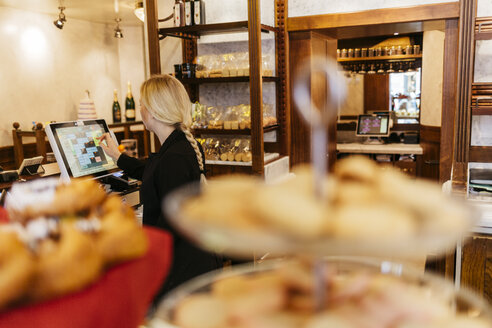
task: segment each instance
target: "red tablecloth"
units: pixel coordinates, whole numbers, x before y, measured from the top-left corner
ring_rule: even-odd
[[[83,291],[65,296],[61,298],[8,311],[0,314],[0,328],[33,328],[109,328],[113,327],[124,328],[135,328],[142,323],[151,301],[167,274],[171,262],[172,240],[170,235],[160,230],[145,227],[144,229],[150,241],[150,248],[146,255],[142,258],[124,263],[112,268],[98,281]],[[6,218],[6,212],[0,207],[0,222]]]

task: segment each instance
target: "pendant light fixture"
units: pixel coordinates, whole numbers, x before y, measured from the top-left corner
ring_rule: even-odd
[[[116,16],[115,20],[116,24],[116,26],[114,32],[114,37],[119,39],[122,38],[123,38],[123,34],[119,24],[121,22],[121,18],[119,18],[119,5],[118,0],[114,0],[114,8]]]
[[[143,22],[145,21],[145,12],[143,2],[143,0],[136,0],[135,2],[135,6],[134,13],[139,20]]]
[[[121,22],[121,19],[119,18],[117,18],[115,19],[116,23],[116,27],[114,31],[115,32],[114,35],[115,38],[123,38],[123,34],[121,29],[119,25],[119,22]]]
[[[63,29],[64,25],[65,21],[66,23],[66,18],[64,12],[63,14],[63,10],[66,8],[60,5],[58,8],[60,11],[58,18],[53,22],[55,26],[59,29]]]
[[[144,1],[142,0],[135,0],[135,4],[134,13],[139,20],[143,22],[145,21],[145,14]],[[173,13],[170,14],[170,15],[163,19],[158,19],[158,22],[164,22],[172,19],[173,17]]]

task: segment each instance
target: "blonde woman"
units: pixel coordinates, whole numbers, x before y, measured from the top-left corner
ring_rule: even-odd
[[[221,262],[213,255],[201,251],[179,235],[168,223],[161,210],[162,200],[168,193],[178,187],[191,182],[200,180],[204,178],[204,155],[201,147],[193,137],[189,128],[191,121],[191,103],[184,87],[177,79],[168,75],[158,75],[152,77],[143,83],[140,90],[141,100],[140,108],[142,120],[148,130],[156,134],[161,144],[160,151],[150,154],[149,158],[144,162],[120,153],[118,146],[108,135],[103,135],[100,140],[105,140],[107,145],[101,144],[105,152],[131,177],[142,181],[140,192],[140,200],[143,205],[143,224],[156,227],[170,231],[174,239],[173,264],[170,272],[163,287],[158,296],[161,296],[178,285],[196,276],[219,267]]]

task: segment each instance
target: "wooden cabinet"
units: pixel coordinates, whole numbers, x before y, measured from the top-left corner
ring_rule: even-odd
[[[492,303],[492,237],[487,235],[476,234],[467,241],[462,248],[461,275],[461,286],[467,287],[475,291],[490,303]]]

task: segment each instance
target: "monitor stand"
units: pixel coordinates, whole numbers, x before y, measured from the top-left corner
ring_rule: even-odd
[[[122,171],[119,171],[112,174],[103,177],[98,179],[100,181],[105,184],[106,184],[110,185],[111,191],[117,191],[119,192],[126,191],[133,188],[137,186],[137,181],[128,177],[127,175],[122,173]]]
[[[379,137],[370,137],[364,141],[363,144],[372,145],[380,145],[384,144],[384,141]]]

